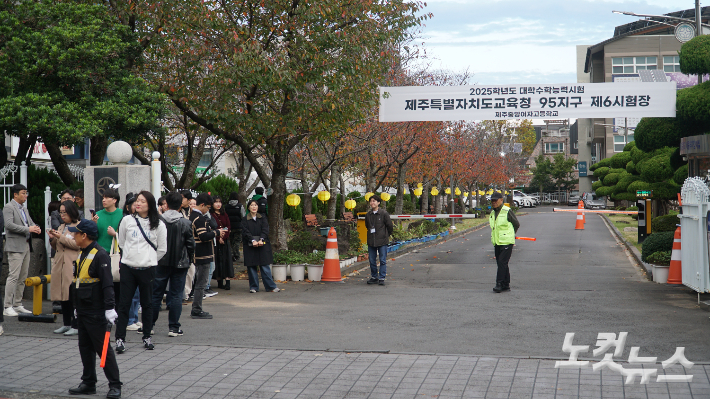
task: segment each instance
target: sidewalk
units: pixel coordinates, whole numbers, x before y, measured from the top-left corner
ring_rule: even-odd
[[[647,385],[640,385],[638,376],[632,385],[625,385],[620,374],[606,369],[594,372],[590,366],[583,369],[554,369],[555,360],[523,358],[501,358],[453,355],[328,352],[241,348],[200,345],[160,344],[153,352],[136,348],[118,356],[124,398],[306,398],[684,398],[710,398],[710,365],[697,364],[687,371],[694,376],[691,383],[656,383],[654,378]],[[24,337],[5,335],[0,337],[0,397],[14,397],[13,392],[30,392],[39,397],[68,397],[67,390],[80,384],[81,364],[76,342],[62,339]],[[104,374],[99,370],[98,394],[87,397],[104,397],[108,389]],[[682,366],[676,365],[664,371],[669,374],[683,374]],[[664,373],[660,363],[650,366]]]

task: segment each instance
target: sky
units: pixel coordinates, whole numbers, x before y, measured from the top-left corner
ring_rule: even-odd
[[[591,0],[426,0],[426,11],[434,14],[432,19],[425,21],[418,43],[422,43],[432,69],[444,69],[459,72],[468,69],[473,74],[472,83],[496,85],[509,84],[576,83],[576,45],[592,45],[613,37],[614,27],[638,20],[639,18],[611,13],[612,10],[629,11],[639,14],[662,14],[695,7],[695,0]],[[701,0],[701,6],[710,6],[710,0],[706,0],[706,5]]]

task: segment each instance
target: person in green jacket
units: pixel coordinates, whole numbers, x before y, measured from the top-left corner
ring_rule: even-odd
[[[491,196],[491,201],[493,209],[489,217],[489,223],[492,230],[491,235],[491,240],[494,247],[497,268],[496,285],[492,290],[497,293],[510,290],[510,276],[508,263],[512,254],[513,247],[515,243],[515,236],[520,224],[512,211],[508,206],[504,205],[504,197],[502,193],[498,192],[494,192]]]
[[[102,201],[103,209],[98,211],[92,219],[97,224],[98,232],[98,238],[97,243],[108,252],[110,252],[112,240],[117,236],[118,227],[120,222],[123,217],[123,211],[119,207],[120,195],[116,190],[109,188],[104,191]]]

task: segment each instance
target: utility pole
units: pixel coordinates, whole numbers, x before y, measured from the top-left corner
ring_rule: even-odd
[[[695,5],[696,27],[696,36],[699,36],[703,34],[702,31],[702,22],[701,13],[700,0],[695,0]],[[698,73],[698,84],[702,84],[703,78],[702,73]]]

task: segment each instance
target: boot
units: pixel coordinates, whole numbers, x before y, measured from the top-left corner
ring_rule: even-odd
[[[222,278],[217,280],[218,284],[218,288],[217,286],[218,289],[223,289],[224,287]]]
[[[224,284],[224,290],[230,290],[230,280],[226,280]]]

